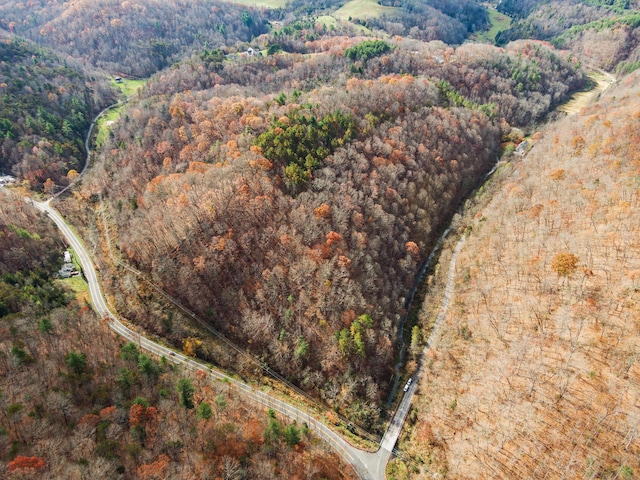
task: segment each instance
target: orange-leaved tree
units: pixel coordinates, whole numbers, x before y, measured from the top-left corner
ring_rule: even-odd
[[[562,252],[555,255],[552,260],[551,265],[551,269],[559,276],[563,277],[567,277],[575,273],[579,261],[578,257],[571,253],[566,252]]]
[[[22,456],[18,456],[8,464],[8,471],[12,472],[23,471],[32,471],[44,469],[46,465],[43,459],[35,456],[31,457]]]

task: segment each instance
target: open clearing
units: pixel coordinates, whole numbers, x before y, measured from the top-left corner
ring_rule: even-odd
[[[80,276],[75,276],[64,279],[60,279],[56,281],[72,290],[75,294],[77,302],[82,305],[90,303],[90,298],[87,284],[84,279]]]
[[[122,107],[117,107],[111,109],[98,119],[96,125],[97,129],[96,140],[96,145],[98,148],[102,146],[103,142],[105,141],[110,130],[110,125],[120,117]],[[112,79],[112,85],[119,89],[127,98],[137,94],[138,90],[144,86],[148,81],[144,79],[122,79],[119,83]]]
[[[118,107],[110,110],[97,120],[96,128],[97,126],[96,145],[98,148],[101,147],[104,142],[105,141],[110,130],[110,126],[114,121],[118,119],[121,113],[122,107]]]
[[[478,42],[489,43],[493,44],[498,33],[509,28],[511,24],[511,18],[508,16],[501,13],[494,9],[490,8],[488,10],[491,27],[486,31],[477,33],[475,37]]]
[[[570,115],[578,113],[585,107],[589,105],[594,99],[608,88],[615,80],[614,78],[603,74],[599,72],[594,72],[588,75],[594,81],[598,84],[596,87],[588,91],[575,93],[569,101],[557,109]]]
[[[127,79],[123,78],[119,84],[114,79],[112,82],[113,85],[122,91],[122,92],[127,98],[137,93],[138,89],[142,87],[147,83],[147,79]]]
[[[385,13],[391,13],[397,10],[393,7],[390,7],[379,5],[376,0],[351,0],[339,9],[333,14],[334,17],[341,20],[348,20],[351,18],[359,18],[361,19],[378,17]]]
[[[327,28],[336,27],[337,23],[337,21],[335,17],[328,15],[322,15],[317,18],[317,22],[322,24]]]

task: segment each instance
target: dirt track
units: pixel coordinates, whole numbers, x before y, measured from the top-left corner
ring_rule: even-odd
[[[586,92],[576,92],[569,101],[557,109],[570,115],[577,113],[589,104],[609,87],[615,81],[615,77],[604,71],[598,71],[590,74],[589,77],[598,84],[592,89]]]

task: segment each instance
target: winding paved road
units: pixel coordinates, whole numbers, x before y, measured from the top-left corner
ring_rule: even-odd
[[[245,397],[272,409],[297,421],[306,423],[315,433],[329,444],[351,465],[362,480],[385,480],[386,465],[391,456],[411,406],[413,396],[416,391],[424,359],[439,332],[439,328],[444,318],[452,293],[456,258],[464,243],[464,236],[460,239],[451,258],[445,293],[438,316],[420,359],[417,370],[413,377],[413,382],[404,394],[401,402],[383,437],[377,452],[373,453],[363,451],[354,447],[323,423],[304,411],[245,383],[235,379],[168,348],[152,341],[124,325],[108,307],[103,296],[92,260],[80,239],[57,211],[50,204],[51,199],[43,203],[28,198],[27,201],[46,214],[53,220],[76,253],[89,288],[91,301],[94,309],[101,317],[107,320],[109,325],[115,332],[146,350],[192,370],[201,370],[207,372],[211,378],[227,382]],[[109,109],[123,104],[119,103],[101,111],[92,123],[85,142],[87,153],[86,163],[78,179],[53,197],[57,197],[79,180],[88,167],[90,160],[89,140],[96,121]]]
[[[237,380],[157,343],[150,340],[124,325],[110,310],[105,301],[101,291],[93,263],[82,242],[56,210],[47,202],[28,201],[38,209],[44,212],[53,220],[69,243],[81,264],[89,289],[93,308],[101,317],[107,319],[109,325],[113,330],[141,348],[193,370],[201,370],[207,372],[214,379],[225,381],[246,397],[300,422],[304,422],[320,437],[332,446],[345,460],[351,464],[362,480],[383,480],[386,462],[380,463],[378,454],[364,452],[354,447],[324,424],[305,412],[249,385]]]
[[[93,262],[80,239],[57,211],[50,205],[50,201],[40,202],[29,200],[35,207],[48,215],[58,227],[73,249],[81,264],[89,289],[93,308],[102,318],[107,319],[110,327],[116,332],[141,348],[193,370],[201,370],[207,372],[214,379],[225,381],[246,397],[263,405],[273,409],[299,422],[304,422],[320,437],[332,446],[345,460],[351,464],[362,480],[384,480],[386,465],[391,456],[410,408],[413,396],[416,390],[423,361],[434,340],[438,333],[452,295],[456,258],[464,243],[465,236],[458,242],[451,259],[446,288],[440,311],[421,357],[418,370],[414,375],[414,380],[406,392],[381,442],[379,450],[375,453],[365,452],[354,447],[327,426],[306,412],[247,384],[226,375],[164,346],[150,340],[124,325],[108,307],[102,294]]]

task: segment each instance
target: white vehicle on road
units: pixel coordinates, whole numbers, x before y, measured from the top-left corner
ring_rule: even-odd
[[[405,385],[403,390],[405,391],[403,392],[407,392],[409,388],[412,383],[412,378],[409,378],[409,379]]]

